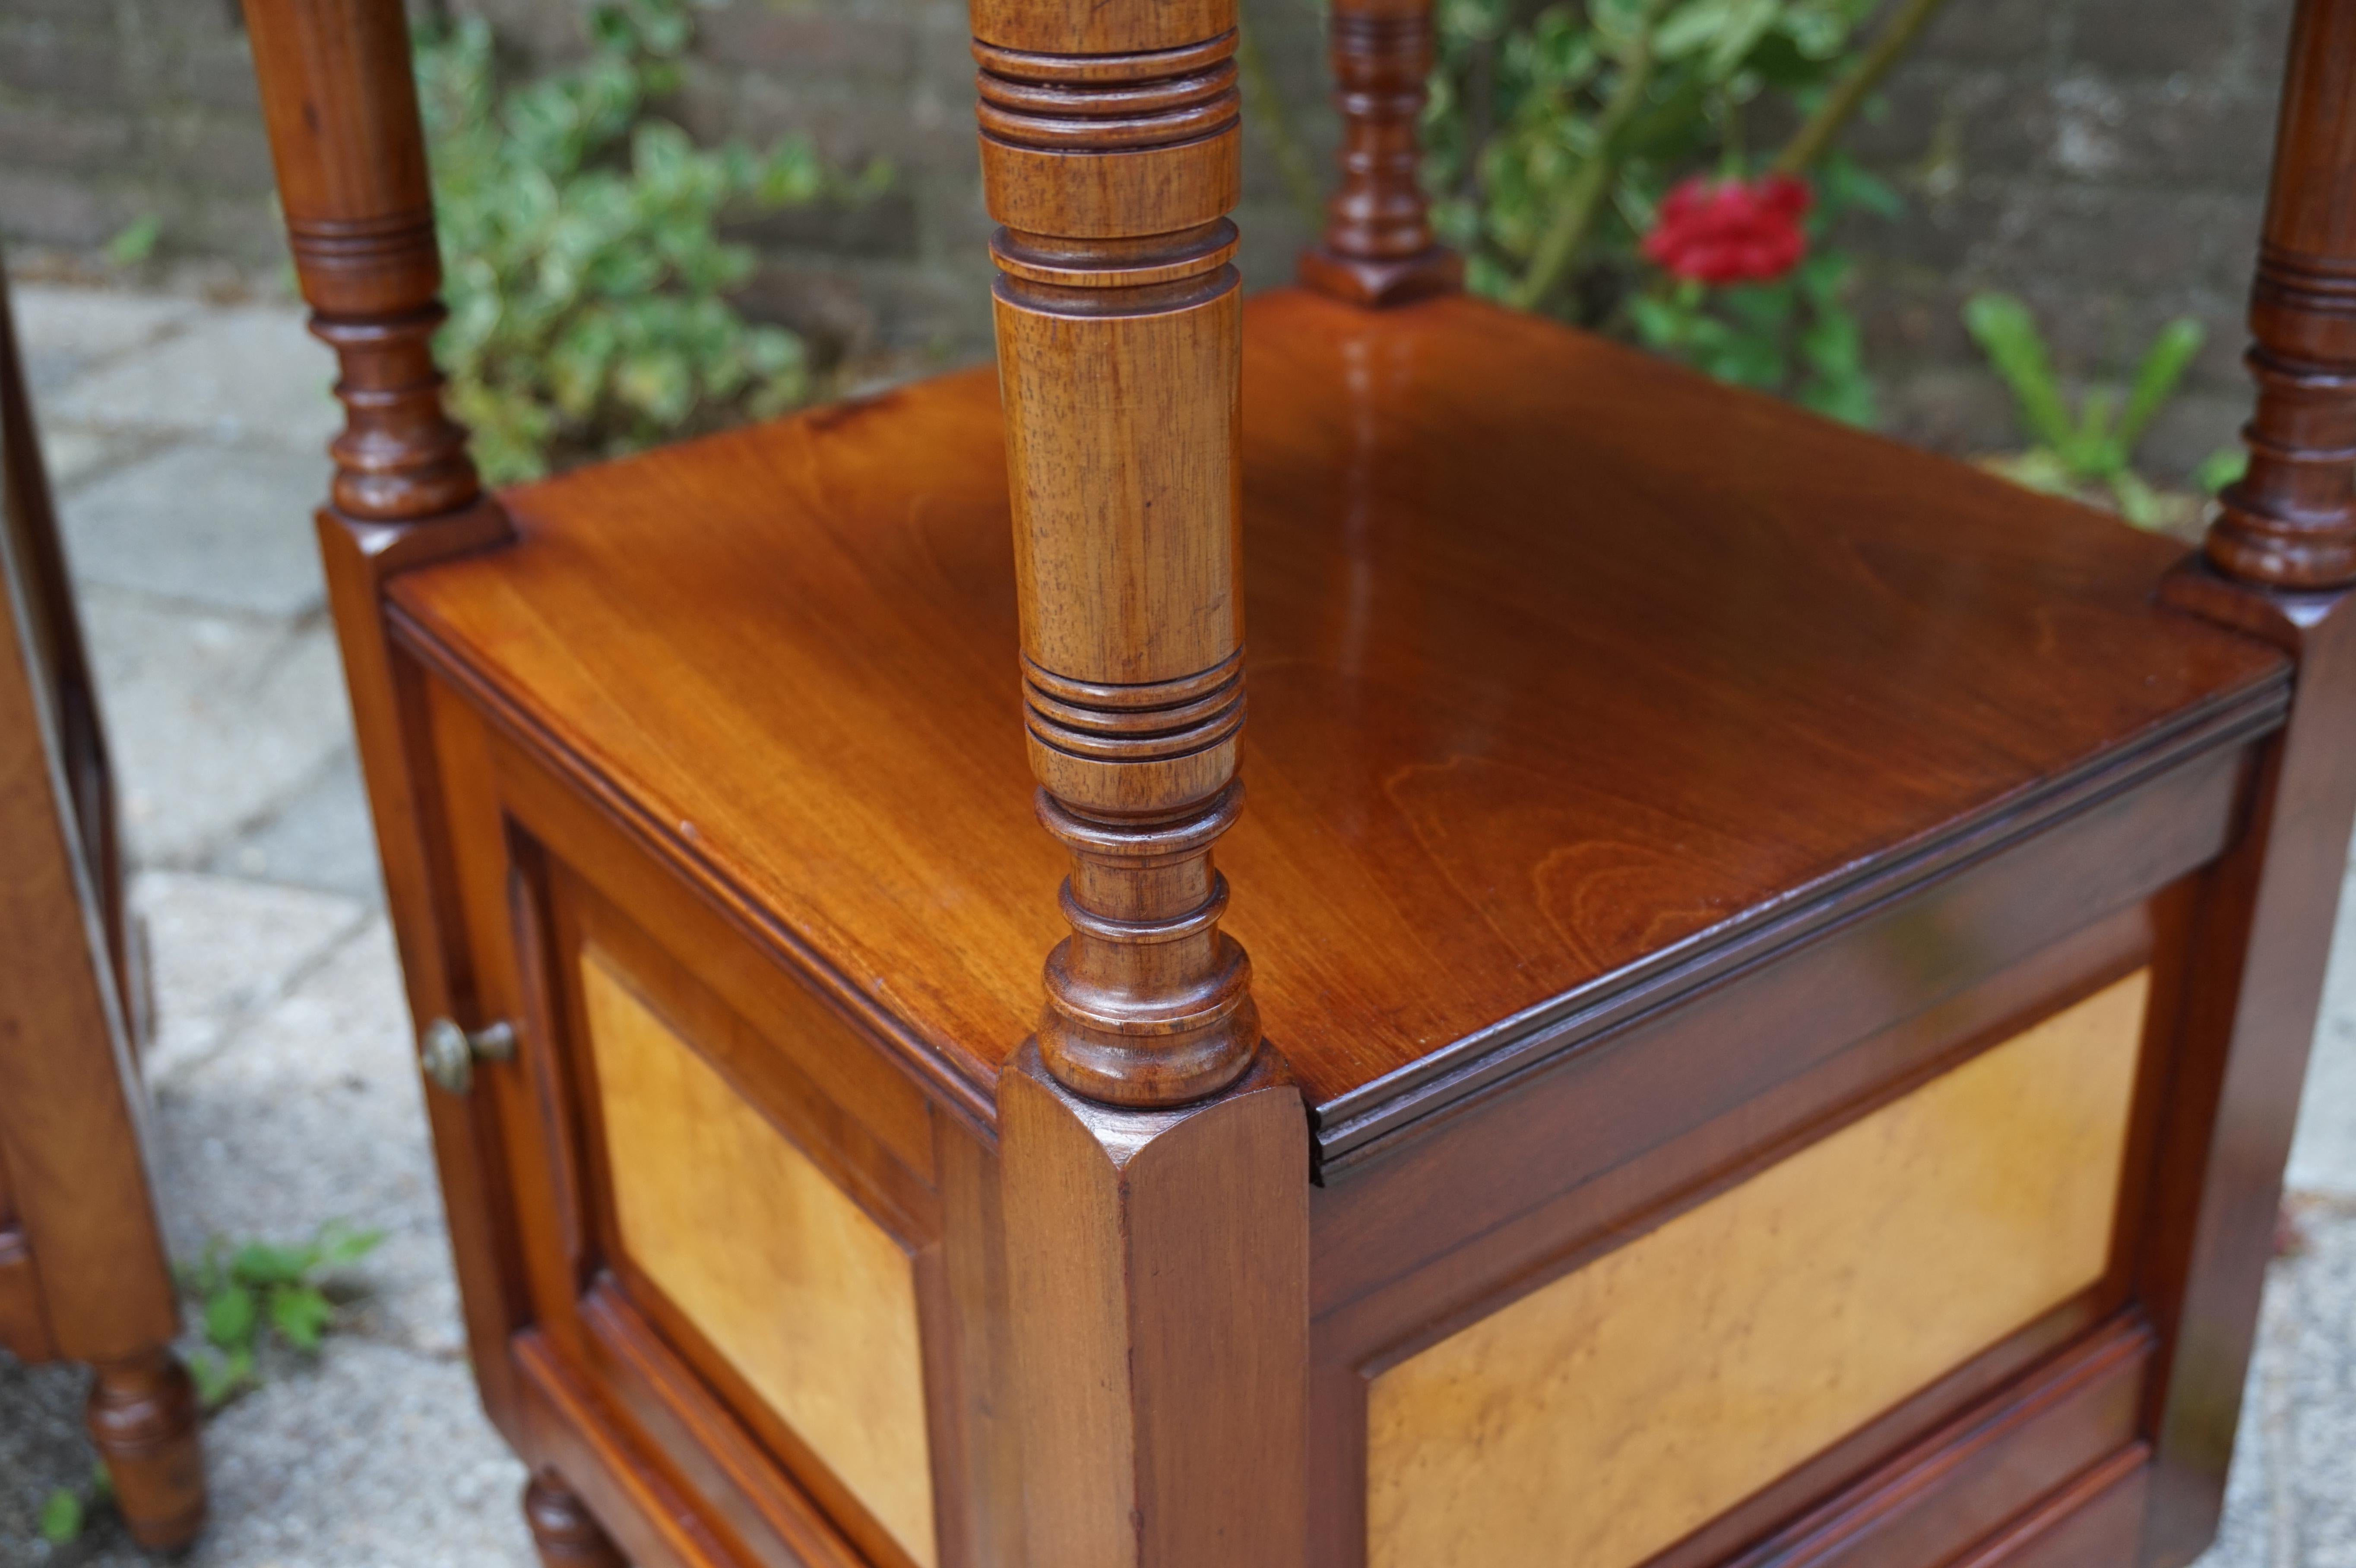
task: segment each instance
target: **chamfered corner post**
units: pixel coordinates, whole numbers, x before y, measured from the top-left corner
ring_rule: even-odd
[[[2247,475],[2223,493],[2201,552],[2164,581],[2166,602],[2275,642],[2297,661],[2293,700],[2286,726],[2260,752],[2246,830],[2202,881],[2190,957],[2147,1291],[2166,1342],[2151,1415],[2156,1461],[2143,1563],[2167,1568],[2191,1560],[2215,1533],[2301,1085],[2315,1028],[2356,802],[2356,0],[2298,0],[2250,315],[2256,411],[2245,429]]]
[[[995,312],[1014,532],[1025,720],[1041,821],[1073,858],[1060,898],[1072,934],[1048,955],[1038,1030],[1001,1076],[1001,1168],[1030,1562],[1107,1568],[1298,1567],[1305,1553],[1308,1128],[1300,1093],[1262,1037],[1244,949],[1219,928],[1228,894],[1212,850],[1241,809],[1236,757],[1244,711],[1239,451],[1240,290],[1234,266],[1240,133],[1234,0],[1087,6],[1055,0],[974,0],[981,159],[994,233]]]
[[[466,432],[446,416],[431,340],[445,312],[426,156],[402,0],[242,0],[288,238],[313,331],[336,351],[346,424],[330,443],[330,496],[316,516],[330,611],[335,621],[407,997],[415,1021],[450,1015],[472,1020],[451,909],[455,898],[440,869],[421,677],[394,649],[385,620],[384,587],[395,572],[510,539],[508,516],[483,489],[466,448]],[[478,1387],[495,1421],[517,1442],[521,1432],[506,1346],[520,1310],[510,1299],[488,1191],[494,1169],[485,1109],[444,1094],[427,1094]]]
[[[1439,242],[1430,223],[1428,201],[1420,184],[1419,120],[1426,102],[1435,46],[1430,0],[1333,0],[1329,21],[1329,59],[1342,124],[1339,184],[1328,203],[1326,226],[1319,242],[1299,259],[1300,282],[1313,291],[1362,306],[1382,308],[1462,291],[1462,259]]]

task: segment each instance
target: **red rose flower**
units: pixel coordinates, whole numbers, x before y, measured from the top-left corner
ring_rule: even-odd
[[[1789,272],[1805,254],[1807,242],[1802,221],[1812,206],[1813,193],[1805,183],[1790,176],[1772,175],[1751,181],[1696,176],[1677,184],[1660,204],[1654,229],[1643,240],[1643,254],[1677,277],[1715,284],[1775,279]]]

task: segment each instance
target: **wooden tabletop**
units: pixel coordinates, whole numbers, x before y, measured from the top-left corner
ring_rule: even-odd
[[[2179,545],[1585,336],[1462,299],[1375,314],[1280,290],[1247,308],[1243,391],[1249,703],[1244,821],[1218,848],[1267,1029],[1331,1124],[1514,1040],[1569,1006],[1733,938],[2117,762],[2274,698],[2288,677],[2278,655],[2150,602]],[[1033,821],[1023,745],[1005,473],[994,377],[983,368],[512,491],[518,545],[401,577],[393,597],[423,635],[490,682],[550,740],[670,824],[683,857],[734,882],[980,1086],[1029,1030],[1057,916],[1061,852]]]

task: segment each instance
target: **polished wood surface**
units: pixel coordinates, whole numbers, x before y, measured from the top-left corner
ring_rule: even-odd
[[[1298,270],[1304,287],[1361,306],[1387,306],[1456,292],[1462,286],[1462,259],[1439,243],[1429,222],[1429,203],[1421,184],[1419,127],[1435,48],[1431,0],[1332,0],[1328,29],[1329,59],[1342,125],[1338,186],[1328,201],[1326,223],[1319,242],[1301,257]]]
[[[23,1360],[80,1360],[93,1370],[84,1419],[134,1540],[155,1551],[186,1547],[205,1522],[207,1491],[193,1384],[170,1346],[179,1331],[177,1294],[153,1199],[142,1141],[145,1098],[137,1056],[147,1019],[140,945],[124,881],[104,735],[18,356],[5,282],[0,279],[0,1345]]]
[[[2164,540],[1580,336],[1461,299],[1374,314],[1281,292],[1247,308],[1244,475],[1256,723],[1243,748],[1255,805],[1220,845],[1269,1035],[1327,1112],[1367,1102],[1469,1037],[1569,994],[1586,1001],[1942,843],[2126,749],[2280,686],[2284,664],[2246,639],[2152,606],[2151,588],[2175,554]],[[765,912],[847,992],[905,1022],[908,1048],[980,1084],[1031,1027],[1030,957],[1057,935],[1033,893],[1061,871],[1025,809],[1008,525],[992,382],[978,373],[673,449],[510,493],[518,548],[405,574],[392,592],[414,644],[611,799],[669,862]],[[1469,1043],[1475,1053],[1510,1044],[1520,1022]]]
[[[380,0],[249,0],[245,9],[289,240],[305,297],[315,310],[311,329],[336,348],[342,374],[335,390],[348,410],[348,427],[330,445],[336,463],[333,505],[349,518],[403,522],[457,511],[478,499],[481,486],[464,448],[465,432],[444,415],[429,339],[443,317],[431,193],[402,8]]]
[[[2158,1239],[2147,1275],[2169,1342],[2151,1403],[2155,1444],[2143,1562],[2149,1568],[2178,1568],[2205,1549],[2217,1529],[2240,1416],[2274,1221],[2318,1015],[2356,802],[2356,608],[2345,588],[2356,572],[2356,0],[2300,0],[2296,8],[2269,198],[2252,297],[2250,364],[2259,398],[2245,435],[2250,470],[2224,494],[2206,537],[2205,563],[2188,563],[2161,586],[2169,603],[2274,643],[2298,662],[2297,694],[2286,728],[2264,755],[2249,830],[2211,875],[2191,940],[2203,960],[2181,1001],[2185,1038],[2169,1161],[2149,1222]]]
[[[891,1237],[638,997],[610,959],[592,946],[581,955],[586,1031],[594,1053],[612,1199],[626,1258],[654,1282],[922,1568],[937,1563],[923,1371],[910,1260]]]
[[[2344,0],[2305,0],[2297,7],[2281,107],[2273,177],[2250,314],[2254,342],[2247,357],[2260,393],[2249,433],[2250,464],[2245,476],[2226,490],[2207,537],[2207,555],[2228,576],[2287,589],[2310,590],[2356,582],[2356,6]]]
[[[1010,1332],[1017,1363],[1029,1563],[1116,1568],[1300,1568],[1307,1554],[1308,1137],[1297,1093],[1269,1052],[1224,1096],[1158,1114],[1105,1107],[1074,1094],[1048,1075],[1033,1045],[1011,1066],[1001,1091]]]
[[[2141,970],[1645,1234],[1380,1373],[1369,1392],[1368,1563],[1375,1568],[1554,1563],[1569,1557],[1592,1568],[1633,1568],[1981,1350],[2101,1280],[2108,1266],[2149,980]]]
[[[398,0],[242,0],[297,283],[314,312],[313,329],[335,350],[347,425],[330,444],[336,473],[315,523],[411,1022],[419,1029],[438,1017],[485,1025],[450,864],[427,728],[423,681],[391,648],[380,596],[390,577],[419,563],[493,546],[512,537],[503,511],[482,494],[459,430],[445,417],[429,342],[441,318],[438,257],[405,17]],[[524,1317],[505,1167],[495,1124],[479,1104],[429,1092],[425,1099],[475,1376],[489,1417],[511,1443],[523,1442],[523,1392],[507,1339]]]
[[[536,1476],[541,1541],[658,1568],[899,1563],[908,1552],[766,1396],[685,1265],[740,1239],[684,1131],[650,1160],[634,1105],[602,1098],[580,954],[602,952],[735,1098],[699,1118],[770,1131],[878,1225],[910,1267],[939,1562],[1362,1568],[1373,1386],[1404,1360],[1644,1246],[2008,1054],[1962,1061],[2129,974],[2149,972],[2149,1023],[2116,1059],[2115,1230],[2067,1288],[1862,1398],[1749,1488],[1724,1475],[1650,1568],[2182,1563],[2212,1522],[2356,781],[2355,655],[2336,598],[2338,400],[2339,200],[2289,220],[2341,164],[2348,0],[2304,0],[2260,297],[2258,458],[2197,569],[2117,524],[1568,332],[1453,297],[1377,311],[1293,291],[1236,310],[1232,0],[1119,6],[983,0],[972,11],[1001,339],[1000,377],[958,376],[480,499],[422,355],[436,307],[395,0],[253,0],[258,59],[304,284],[343,361],[351,416],[321,534],[413,1011],[515,1029],[516,1056],[429,1100],[484,1403]],[[1408,0],[1350,0],[1337,17],[1353,243],[1413,233],[1401,197],[1422,28]],[[665,1285],[637,1256],[619,1196],[653,1168],[676,1180]],[[2019,1179],[2082,1153],[2057,1138],[2016,1160]],[[1933,1205],[1903,1240],[1973,1227]]]
[[[1123,8],[980,0],[972,8],[985,198],[994,219],[995,306],[1029,759],[1040,786],[1039,819],[1073,857],[1061,901],[1072,933],[1048,955],[1037,1038],[1044,1067],[1068,1086],[1106,1103],[1151,1106],[1201,1098],[1243,1075],[1261,1040],[1245,951],[1218,927],[1228,896],[1211,848],[1237,817],[1236,752],[1244,714],[1237,410],[1240,291],[1231,211],[1239,196],[1241,127],[1234,0]]]

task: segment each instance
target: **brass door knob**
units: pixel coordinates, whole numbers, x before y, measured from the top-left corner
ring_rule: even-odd
[[[475,1031],[466,1031],[447,1017],[435,1019],[424,1029],[420,1040],[420,1062],[426,1076],[439,1087],[455,1094],[466,1095],[472,1088],[474,1062],[477,1060],[502,1061],[513,1059],[516,1048],[516,1034],[511,1025],[501,1019]]]

